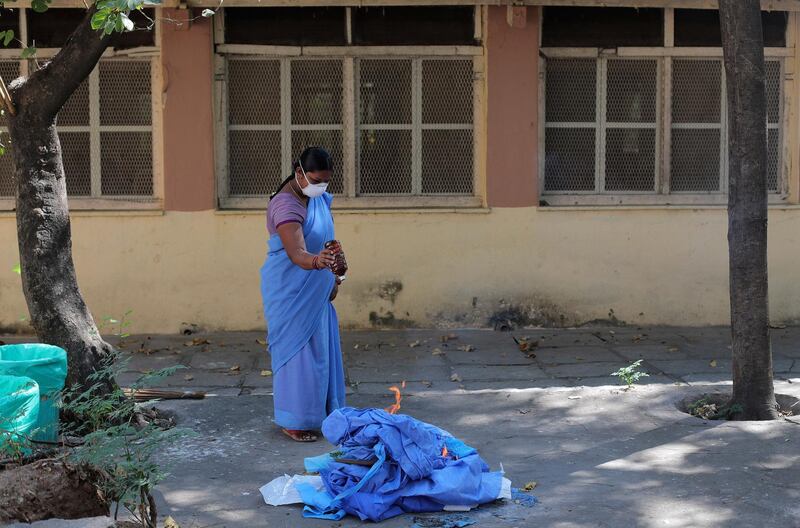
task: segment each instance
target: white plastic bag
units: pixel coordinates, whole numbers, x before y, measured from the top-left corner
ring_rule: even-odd
[[[298,483],[308,483],[319,491],[324,490],[324,484],[320,475],[295,475],[291,477],[286,473],[284,476],[278,477],[263,486],[259,489],[266,503],[270,505],[276,506],[301,503],[303,502],[294,485]]]

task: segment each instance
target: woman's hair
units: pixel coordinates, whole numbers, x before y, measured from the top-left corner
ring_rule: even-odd
[[[292,172],[277,188],[270,196],[270,200],[276,196],[295,176],[297,168],[302,164],[302,167],[305,172],[315,172],[329,170],[333,170],[333,163],[330,154],[324,149],[320,147],[307,147],[301,154],[298,159],[293,162],[292,167]]]

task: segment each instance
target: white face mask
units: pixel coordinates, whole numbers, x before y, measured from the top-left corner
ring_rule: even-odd
[[[325,193],[329,184],[326,182],[316,184],[312,184],[308,178],[302,166],[302,163],[298,160],[299,166],[307,183],[306,187],[301,186],[301,190],[304,195],[310,198],[318,197]]]

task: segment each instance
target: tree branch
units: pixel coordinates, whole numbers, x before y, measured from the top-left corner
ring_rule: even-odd
[[[111,41],[111,35],[102,35],[100,31],[91,28],[91,19],[97,9],[94,5],[87,10],[86,15],[69,37],[67,41],[57,54],[40,69],[31,74],[27,81],[12,84],[10,88],[20,114],[26,113],[29,108],[37,106],[32,114],[49,121],[53,119],[69,97],[92,71]]]

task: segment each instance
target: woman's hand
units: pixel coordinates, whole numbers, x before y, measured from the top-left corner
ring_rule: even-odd
[[[335,261],[335,256],[334,258],[333,252],[327,249],[323,249],[316,257],[316,265],[317,269],[326,269],[331,267]]]

